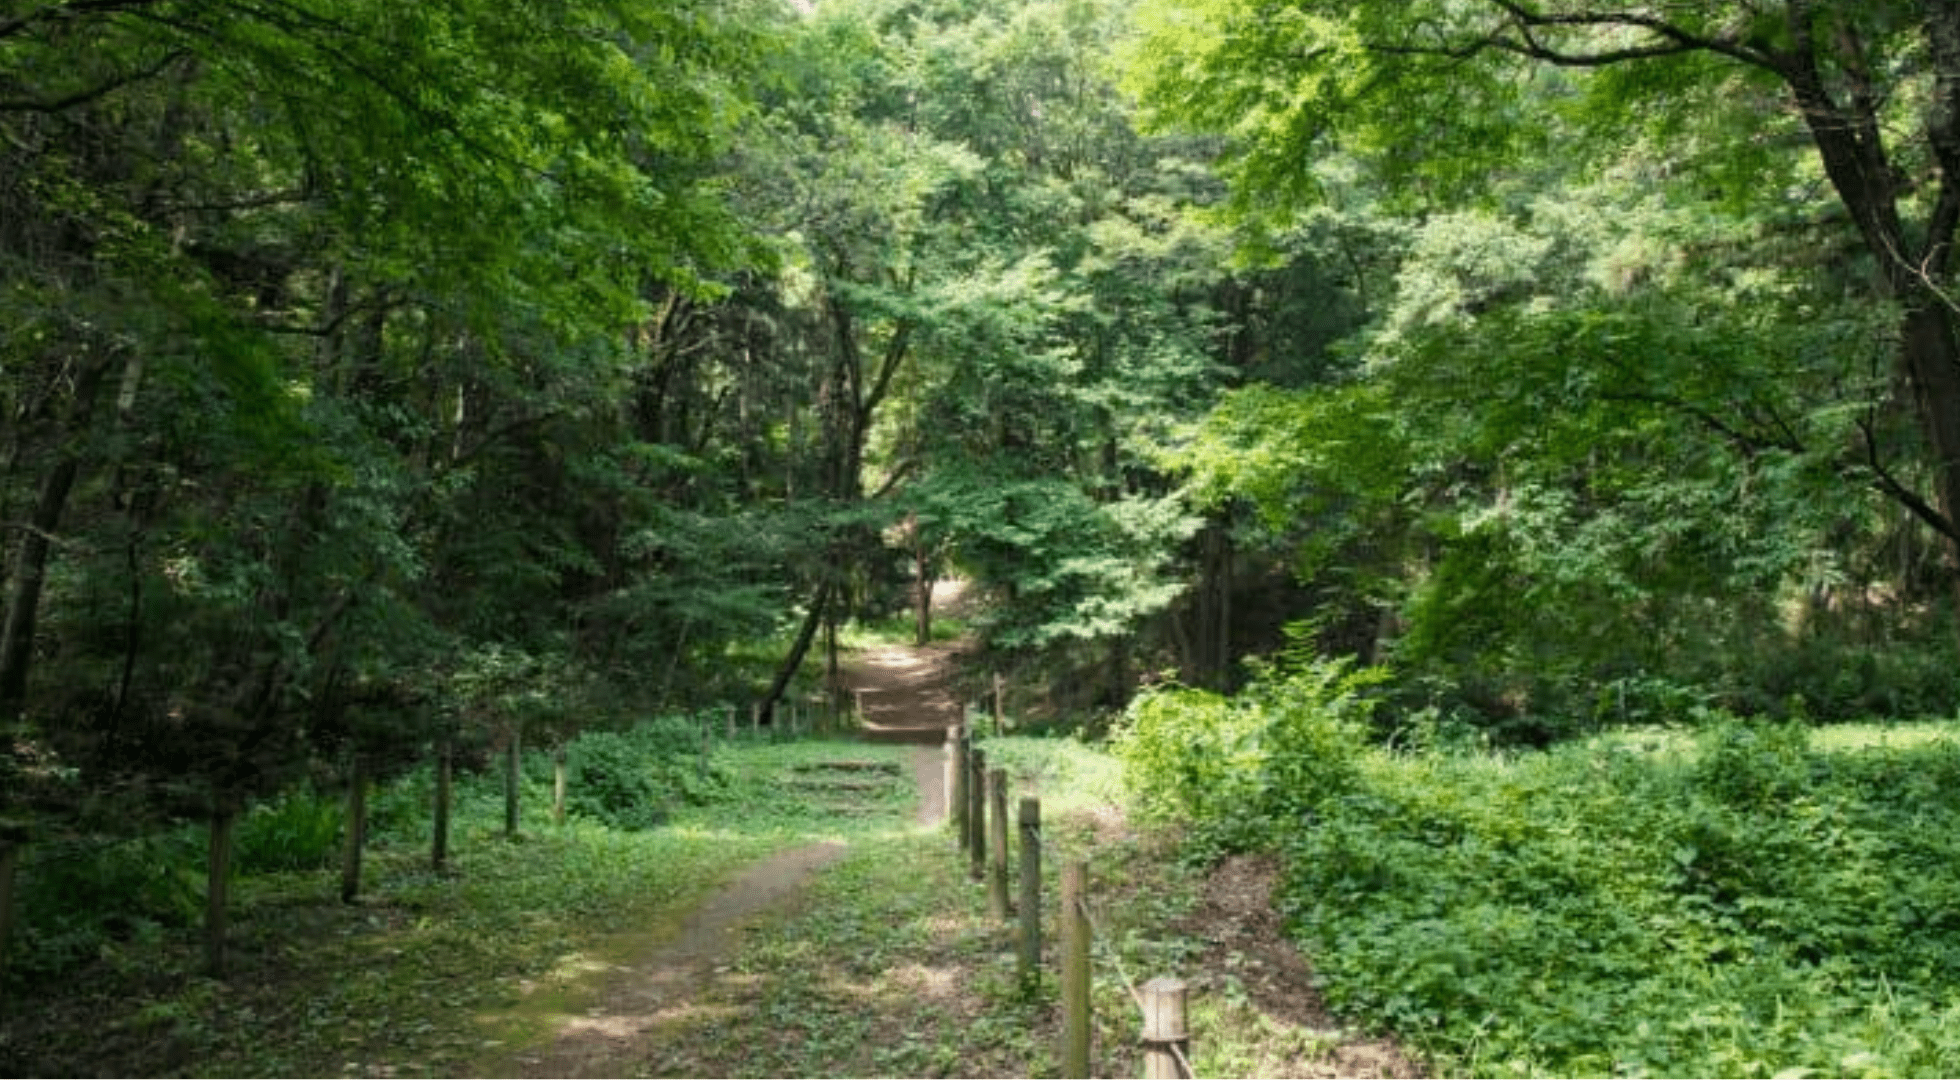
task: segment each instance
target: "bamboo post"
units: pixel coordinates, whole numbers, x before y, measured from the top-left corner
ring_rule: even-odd
[[[953,825],[961,850],[965,850],[970,837],[967,825],[968,807],[966,784],[968,774],[967,757],[969,742],[965,729],[960,726],[948,730],[948,775],[947,780],[948,816]]]
[[[988,869],[989,897],[989,911],[995,919],[1004,921],[1011,916],[1008,879],[1006,798],[1007,776],[1005,769],[996,767],[988,772],[989,817],[988,828],[989,865]]]
[[[969,753],[968,799],[968,827],[969,877],[976,882],[984,881],[986,853],[986,754],[977,748]]]
[[[1141,989],[1146,1080],[1192,1080],[1182,1064],[1188,1059],[1189,1039],[1186,1018],[1187,985],[1183,980],[1170,977],[1158,977],[1146,982]]]
[[[1040,910],[1041,870],[1040,806],[1038,798],[1024,797],[1020,801],[1017,815],[1020,841],[1019,918],[1018,965],[1022,986],[1032,988],[1038,979],[1041,950]]]
[[[1063,1034],[1060,1058],[1062,1077],[1089,1078],[1090,1034],[1090,930],[1085,908],[1088,867],[1084,861],[1072,861],[1064,865],[1061,878],[1060,942],[1060,976]]]

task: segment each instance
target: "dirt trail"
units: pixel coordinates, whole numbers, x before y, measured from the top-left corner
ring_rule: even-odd
[[[642,1072],[658,1053],[646,1034],[662,1021],[689,1012],[694,995],[739,948],[742,929],[759,916],[792,903],[812,877],[847,852],[843,843],[820,843],[791,850],[747,867],[719,890],[701,902],[674,934],[630,963],[606,971],[598,997],[580,1016],[563,1022],[554,1041],[509,1062],[510,1075],[545,1078],[625,1076]],[[863,737],[874,742],[916,743],[911,762],[920,794],[916,820],[922,827],[937,824],[947,813],[942,748],[945,728],[961,718],[952,688],[956,647],[939,643],[922,648],[892,647],[872,651],[849,667],[845,679],[864,705]],[[935,605],[956,605],[962,594],[961,582],[941,582],[935,589]]]

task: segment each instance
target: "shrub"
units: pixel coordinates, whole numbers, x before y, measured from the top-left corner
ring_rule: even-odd
[[[1160,688],[1135,699],[1112,734],[1112,751],[1123,764],[1136,807],[1145,819],[1184,821],[1221,852],[1269,845],[1277,835],[1352,788],[1356,758],[1365,744],[1366,717],[1372,703],[1361,692],[1387,676],[1381,668],[1354,669],[1351,661],[1313,659],[1286,669],[1266,668],[1246,691],[1234,699],[1183,687]]]
[[[586,732],[567,747],[568,786],[567,812],[621,829],[647,829],[661,824],[666,819],[666,802],[672,793],[660,782],[644,749],[627,735],[614,732]]]
[[[234,833],[234,869],[242,874],[319,868],[332,865],[339,853],[346,806],[342,798],[302,786],[252,808],[239,821]]]

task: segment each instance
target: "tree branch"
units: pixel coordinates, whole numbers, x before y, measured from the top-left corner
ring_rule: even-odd
[[[53,115],[96,101],[123,88],[157,77],[174,64],[190,55],[186,49],[169,51],[156,64],[117,77],[99,85],[75,92],[64,97],[48,100],[28,99],[0,100],[0,112],[29,112]]]
[[[1702,52],[1717,53],[1756,67],[1780,71],[1777,57],[1765,50],[1728,37],[1697,34],[1658,16],[1629,11],[1545,13],[1516,0],[1489,0],[1503,14],[1499,25],[1455,43],[1377,45],[1375,50],[1395,54],[1444,56],[1464,60],[1493,49],[1564,67],[1600,67],[1618,63]],[[1640,30],[1652,36],[1648,43],[1609,48],[1560,48],[1539,31],[1581,31],[1614,29]]]
[[[1936,532],[1953,542],[1960,542],[1960,531],[1953,522],[1918,494],[1896,478],[1885,466],[1880,456],[1876,437],[1868,420],[1861,418],[1856,422],[1866,447],[1866,464],[1871,472],[1873,487],[1897,501]]]

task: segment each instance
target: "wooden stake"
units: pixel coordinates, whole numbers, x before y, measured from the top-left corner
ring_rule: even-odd
[[[1141,989],[1143,1016],[1142,1038],[1145,1045],[1145,1077],[1149,1080],[1190,1080],[1190,1074],[1183,1069],[1183,1061],[1187,1059],[1189,1042],[1186,1015],[1187,985],[1182,979],[1159,977],[1146,982]]]
[[[1020,926],[1017,955],[1019,976],[1024,987],[1032,989],[1038,980],[1041,950],[1041,848],[1039,799],[1025,796],[1020,801],[1018,811],[1020,846],[1019,914]]]
[[[1086,862],[1072,861],[1063,867],[1061,879],[1060,946],[1060,975],[1063,1034],[1061,1052],[1061,1076],[1067,1078],[1086,1078],[1090,1076],[1090,929],[1085,910],[1088,869]]]
[[[989,856],[988,879],[989,908],[993,918],[1004,921],[1011,916],[1007,856],[1007,841],[1006,798],[1007,774],[1004,768],[993,768],[988,773],[989,816],[988,825]]]
[[[968,774],[967,755],[969,743],[964,727],[953,727],[948,731],[948,775],[947,780],[948,816],[953,826],[960,847],[963,852],[970,838],[967,822],[969,809],[966,788]]]
[[[985,804],[986,774],[986,757],[984,751],[975,748],[969,755],[968,799],[968,826],[969,876],[975,882],[984,881],[986,851],[986,815]]]
[[[438,874],[446,872],[448,854],[453,778],[453,742],[446,736],[439,741],[437,752],[431,847],[431,869]]]

